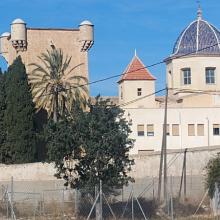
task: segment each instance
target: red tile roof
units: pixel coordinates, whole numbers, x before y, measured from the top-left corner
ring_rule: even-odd
[[[124,80],[156,80],[156,79],[149,71],[144,65],[140,59],[137,55],[135,55],[130,63],[126,69],[124,73],[119,81],[120,82]]]

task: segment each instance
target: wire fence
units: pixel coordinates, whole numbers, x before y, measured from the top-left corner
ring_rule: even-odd
[[[10,183],[2,185],[0,197],[0,219],[29,219],[70,219],[85,220],[94,219],[98,220],[107,219],[111,220],[116,219],[127,220],[152,219],[159,216],[161,220],[168,217],[172,219],[179,215],[194,214],[197,209],[197,215],[206,211],[204,207],[209,198],[203,199],[202,203],[198,209],[205,192],[202,177],[193,177],[187,176],[186,186],[183,187],[180,194],[180,185],[181,177],[168,177],[168,195],[163,206],[158,207],[157,195],[158,179],[150,177],[130,185],[122,189],[112,190],[106,189],[101,183],[97,186],[93,186],[89,189],[80,190],[66,189],[60,184],[57,185],[58,188],[52,188],[55,186],[51,184],[51,189],[35,190],[35,187],[27,184],[26,190],[22,190],[21,186],[12,178]],[[184,187],[186,191],[184,193]]]

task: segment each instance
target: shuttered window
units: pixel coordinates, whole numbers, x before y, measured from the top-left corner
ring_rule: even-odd
[[[172,127],[172,135],[175,136],[179,136],[179,124],[173,124]]]
[[[147,127],[147,136],[154,136],[154,125],[152,124],[148,124]]]
[[[167,136],[171,135],[170,134],[170,126],[171,125],[167,124],[166,131]],[[163,127],[164,125],[163,123],[162,130],[165,128]]]
[[[137,132],[138,136],[144,136],[144,125],[142,124],[138,125],[137,126]]]
[[[170,127],[168,123],[167,125],[166,132],[167,136],[171,135],[170,134]]]
[[[195,136],[195,125],[193,124],[188,124],[188,136]]]
[[[197,124],[197,135],[200,136],[204,136],[204,124]]]

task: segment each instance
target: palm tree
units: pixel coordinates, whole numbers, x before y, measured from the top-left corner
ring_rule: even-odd
[[[53,49],[44,53],[43,53],[38,57],[42,64],[34,63],[29,64],[34,68],[29,75],[29,80],[31,87],[34,102],[38,111],[43,108],[47,110],[49,118],[53,115],[54,122],[57,122],[59,116],[63,115],[66,112],[70,112],[75,101],[79,101],[81,107],[85,107],[86,98],[88,97],[88,90],[86,85],[88,81],[86,77],[81,76],[75,74],[74,70],[82,64],[80,64],[68,70],[71,61],[71,57],[67,56],[65,58],[61,49]]]

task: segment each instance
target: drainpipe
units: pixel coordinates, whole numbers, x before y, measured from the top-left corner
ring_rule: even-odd
[[[207,142],[208,148],[210,145],[210,138],[209,125],[209,119],[210,118],[206,117],[207,121]]]

